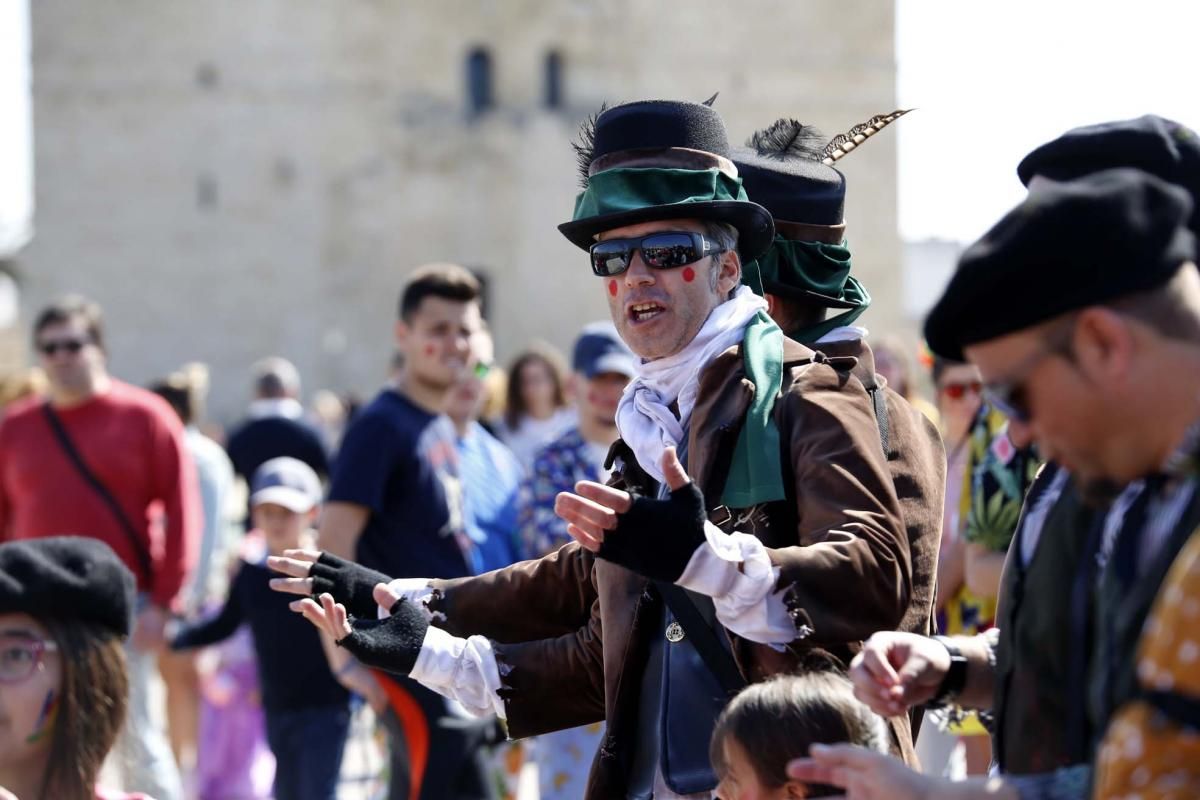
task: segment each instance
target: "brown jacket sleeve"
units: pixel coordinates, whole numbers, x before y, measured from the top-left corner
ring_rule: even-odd
[[[511,738],[521,738],[605,720],[604,673],[600,603],[597,598],[594,602],[587,624],[572,633],[550,639],[508,644],[493,645],[502,684],[498,693],[505,703],[508,731]]]
[[[801,634],[808,625],[813,643],[839,643],[863,640],[875,631],[895,629],[902,621],[912,589],[912,574],[907,537],[895,491],[882,448],[870,399],[860,384],[822,363],[805,368],[778,406],[780,431],[790,456],[784,470],[791,470],[799,545],[768,550],[772,563],[781,569],[777,589],[786,590],[784,598]]]
[[[434,624],[457,636],[481,635],[499,642],[527,642],[572,634],[588,624],[596,594],[592,579],[593,555],[572,541],[540,559],[522,562],[478,576],[449,580],[434,580],[429,583],[434,592],[428,608],[434,614]]]

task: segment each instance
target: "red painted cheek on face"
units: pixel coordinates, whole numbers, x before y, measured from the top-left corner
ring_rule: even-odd
[[[608,291],[611,297],[615,297],[618,292],[618,284],[615,279],[609,281],[608,287]]]
[[[682,277],[684,281],[690,283],[695,280],[696,274],[693,268],[689,267],[685,267],[682,271]]]
[[[427,357],[433,357],[436,353],[436,346],[433,344],[427,344],[424,349],[424,352]]]

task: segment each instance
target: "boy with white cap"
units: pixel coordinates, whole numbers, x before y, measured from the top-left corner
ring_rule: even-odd
[[[226,604],[214,618],[180,630],[171,640],[174,650],[218,643],[233,634],[242,622],[249,623],[255,643],[269,743],[277,761],[275,796],[278,800],[330,800],[334,798],[350,716],[348,691],[331,674],[318,633],[288,609],[288,598],[270,590],[265,555],[259,560],[243,562],[232,580]],[[253,527],[263,535],[269,554],[280,555],[284,550],[312,546],[314,539],[312,528],[319,510],[322,488],[315,472],[300,460],[280,456],[261,465],[252,477],[250,501]]]

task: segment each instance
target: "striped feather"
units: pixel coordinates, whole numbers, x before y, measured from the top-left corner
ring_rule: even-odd
[[[836,135],[824,148],[822,163],[831,165],[855,149],[864,141],[877,133],[885,127],[913,109],[899,109],[888,114],[875,116],[866,122],[854,126],[848,132]]]

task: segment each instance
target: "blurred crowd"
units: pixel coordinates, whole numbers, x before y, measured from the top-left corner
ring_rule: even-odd
[[[842,211],[845,180],[830,164],[896,118],[878,118],[815,153],[796,155],[791,143],[812,133],[785,119],[733,152],[711,105],[657,101],[613,107],[589,123],[579,149],[587,177],[573,219],[559,228],[587,253],[613,318],[581,325],[568,353],[538,341],[501,366],[476,275],[453,263],[418,266],[399,290],[393,356],[370,399],[329,388],[305,395],[299,370],[281,355],[264,356],[246,376],[216,375],[192,362],[142,388],[111,374],[103,309],[80,295],[38,309],[29,330],[37,366],[0,379],[0,797],[228,799],[626,798],[977,797],[1195,797],[1196,557],[1200,303],[1190,190],[1200,184],[1200,145],[1192,131],[1154,116],[1076,130],[1036,151],[1020,167],[1030,196],[968,251],[926,324],[923,344],[855,325],[871,297],[852,274]],[[244,381],[253,394],[242,419],[226,432],[204,416],[210,381]],[[1014,287],[1040,287],[1008,305],[996,299]],[[348,768],[347,752],[367,749],[373,758]],[[1126,170],[1128,153],[1155,154]]]

